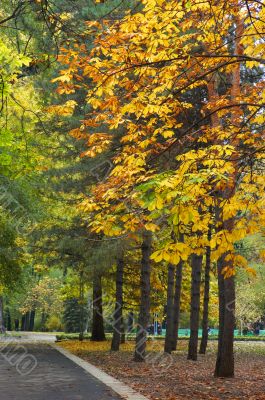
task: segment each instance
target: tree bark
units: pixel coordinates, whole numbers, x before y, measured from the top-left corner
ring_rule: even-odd
[[[142,249],[141,272],[141,300],[139,317],[137,329],[136,341],[134,357],[134,360],[138,362],[144,362],[145,358],[146,351],[147,331],[150,315],[150,286],[151,264],[150,258],[152,249],[151,250],[152,242],[152,234],[148,231],[144,231],[143,236]]]
[[[182,282],[183,260],[180,260],[177,266],[176,265],[175,286],[174,300],[173,313],[173,326],[172,347],[172,351],[176,351],[177,347],[178,335],[179,323],[180,315],[181,293]],[[180,232],[179,237],[179,242],[184,242],[184,234]]]
[[[84,333],[87,333],[90,327],[91,315],[90,311],[91,307],[91,299],[90,294],[89,292],[87,299],[87,310],[90,310],[87,313],[87,315],[85,323]]]
[[[32,310],[30,313],[29,329],[29,331],[33,331],[34,330],[35,314],[35,310]]]
[[[123,344],[126,342],[126,329],[125,322],[123,317],[122,315],[121,322],[121,336],[120,343]]]
[[[123,297],[123,279],[124,263],[124,259],[122,255],[121,257],[119,257],[117,261],[116,278],[116,299],[114,317],[113,329],[114,329],[112,341],[111,346],[111,350],[114,351],[118,351],[120,346],[121,338],[122,319]]]
[[[83,341],[84,339],[85,323],[84,319],[85,317],[85,313],[84,306],[85,308],[84,293],[84,272],[82,269],[80,272],[79,281],[80,279],[79,286],[79,300],[80,312],[79,331],[79,341]]]
[[[201,354],[205,354],[206,352],[208,340],[208,330],[209,304],[210,282],[211,257],[211,248],[209,244],[206,249],[205,271],[204,278],[204,293],[203,308],[202,329],[202,338],[201,340],[199,353]],[[211,238],[211,224],[208,229],[208,242],[210,242]]]
[[[234,339],[235,317],[235,283],[233,274],[230,278],[225,278],[223,272],[224,267],[229,266],[230,262],[226,261],[226,256],[230,253],[229,252],[222,254],[217,263],[218,284],[219,294],[219,325],[218,346],[217,357],[214,375],[217,377],[234,377],[234,358],[233,345]],[[222,220],[222,209],[218,206],[215,211],[216,215],[216,225],[218,226],[218,230],[224,230],[231,231],[234,223],[233,217],[225,221]],[[231,269],[234,266],[230,265]]]
[[[30,313],[29,312],[25,312],[27,313],[22,316],[21,325],[21,331],[29,331],[30,315]],[[42,330],[44,330],[44,325],[46,321],[46,320],[42,313],[41,324]]]
[[[128,333],[131,333],[133,331],[134,323],[134,315],[133,311],[130,311],[128,315]]]
[[[198,337],[199,322],[200,306],[200,292],[201,276],[202,262],[203,256],[201,255],[193,254],[191,258],[192,270],[192,274],[191,297],[191,303],[190,326],[190,335],[188,353],[188,359],[196,361],[197,359]]]
[[[21,326],[20,330],[23,331],[25,331],[25,315],[22,315],[21,322]]]
[[[180,314],[181,294],[182,280],[183,260],[182,261],[181,259],[176,268],[175,283],[174,303],[173,312],[174,316],[173,317],[173,328],[172,347],[172,351],[175,351],[177,348],[178,334],[179,324]]]
[[[4,308],[3,303],[3,296],[0,296],[0,333],[4,333],[5,329],[4,325],[4,321],[3,308]]]
[[[218,262],[219,307],[219,331],[218,350],[214,376],[219,377],[234,377],[234,351],[233,347],[234,341],[235,315],[235,283],[233,267],[231,261],[227,262],[225,258],[232,250],[221,256]],[[243,56],[244,48],[240,41],[244,33],[244,23],[240,16],[240,7],[239,3],[235,9],[236,13],[234,18],[236,27],[235,32],[235,47],[234,54]],[[222,197],[227,201],[232,198],[235,192],[237,181],[238,166],[236,160],[234,167],[234,172],[228,176],[229,180],[229,185],[222,192]],[[240,76],[240,61],[233,69],[232,77],[231,100],[236,99],[240,92],[241,81]],[[223,221],[223,215],[221,218],[220,207],[217,210],[217,220],[225,231],[232,232],[234,227],[234,217]],[[243,110],[240,107],[236,112],[232,112],[231,119],[232,124],[239,129],[242,119]],[[223,269],[228,266],[232,270],[232,275],[225,278],[223,274]],[[236,149],[240,144],[238,137],[235,135],[231,143]]]
[[[30,312],[28,311],[25,316],[25,331],[29,331],[30,329]]]
[[[167,293],[167,306],[166,327],[166,335],[165,339],[164,352],[171,354],[172,348],[173,339],[174,315],[174,275],[175,269],[174,265],[170,263],[168,266],[168,272]]]
[[[19,331],[19,319],[15,319],[14,322],[15,327],[15,331]]]
[[[105,338],[104,325],[103,317],[102,296],[102,279],[100,274],[96,272],[94,273],[93,284],[93,310],[92,327],[92,331],[91,340],[94,341],[103,341],[107,338]]]
[[[234,314],[235,310],[235,285],[234,276],[225,279],[222,272],[227,263],[225,260],[225,255],[223,255],[218,262],[218,276],[219,298],[219,326],[218,349],[215,370],[215,377],[234,377],[234,357],[233,346],[234,338],[235,318]]]
[[[45,325],[47,318],[47,316],[44,311],[42,311],[41,316],[41,331],[44,332],[45,330]],[[25,322],[26,320],[24,315],[24,317],[24,329],[22,330],[25,330],[26,322]]]
[[[7,331],[11,331],[12,329],[11,317],[10,310],[9,308],[6,308],[5,312],[4,325]]]

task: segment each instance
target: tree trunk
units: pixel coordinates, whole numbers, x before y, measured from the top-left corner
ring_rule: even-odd
[[[201,354],[205,354],[206,352],[208,340],[208,324],[209,304],[210,282],[211,257],[211,248],[209,244],[206,249],[205,271],[204,282],[204,295],[203,308],[202,329],[202,338],[201,340],[199,353]],[[211,238],[211,226],[210,224],[208,231],[208,242],[210,242]]]
[[[30,321],[30,312],[26,312],[25,317],[25,326],[24,330],[27,331],[29,331]]]
[[[216,377],[234,377],[234,355],[233,350],[235,319],[235,290],[234,267],[231,262],[228,263],[224,258],[233,251],[230,250],[219,259],[218,266],[218,275],[219,291],[222,291],[222,295],[219,295],[219,312],[222,313],[221,318],[219,318],[219,332],[218,351],[215,372]],[[240,40],[244,34],[244,22],[240,15],[240,4],[238,3],[235,8],[235,14],[234,18],[235,26],[235,45],[234,54],[241,56],[244,54],[244,47]],[[237,99],[240,94],[241,81],[240,74],[240,61],[233,67],[231,86],[231,101]],[[239,167],[237,161],[235,161],[234,168],[234,173],[228,174],[229,184],[226,189],[222,191],[222,197],[227,201],[232,198],[235,192],[237,183],[237,175]],[[238,108],[231,113],[231,123],[240,131],[240,126],[243,121],[243,108]],[[225,231],[232,232],[234,227],[234,217],[223,221],[223,228]],[[225,266],[229,266],[232,272],[231,276],[225,277],[222,273]],[[231,144],[236,148],[241,145],[238,136],[234,136]],[[220,220],[220,212],[217,221]]]
[[[165,352],[171,354],[172,348],[173,339],[174,315],[174,276],[175,268],[173,264],[169,264],[168,267],[168,272],[167,293],[167,306],[166,327],[166,333],[164,349]]]
[[[94,274],[93,285],[93,310],[92,329],[92,333],[91,340],[94,341],[103,341],[107,338],[105,338],[104,325],[103,317],[102,298],[102,285],[101,276],[100,274],[95,272]]]
[[[84,339],[85,323],[84,319],[85,317],[85,313],[84,306],[85,308],[84,291],[84,271],[82,270],[81,269],[79,279],[80,277],[79,288],[79,300],[80,312],[79,331],[79,341],[83,341]]]
[[[122,315],[121,322],[121,338],[120,343],[123,344],[126,342],[126,331],[125,322],[123,317]]]
[[[196,361],[197,359],[198,337],[199,322],[200,306],[200,290],[201,276],[202,262],[203,256],[195,254],[193,254],[191,258],[192,270],[191,298],[191,303],[190,326],[190,335],[188,353],[188,359]]]
[[[173,322],[173,328],[172,347],[172,351],[176,351],[177,347],[178,336],[179,322],[180,314],[181,294],[182,280],[183,260],[180,260],[180,261],[176,267],[175,286],[174,302],[173,315],[174,313]],[[184,242],[184,235],[182,232],[179,237],[179,242]]]
[[[136,341],[134,357],[134,360],[138,362],[143,362],[145,359],[146,348],[147,334],[147,329],[149,321],[150,315],[150,286],[151,264],[150,260],[152,241],[152,234],[148,231],[144,231],[143,236],[142,249],[141,272],[141,300],[139,317],[137,329]]]
[[[122,255],[121,257],[119,257],[117,261],[116,278],[116,299],[114,316],[114,320],[113,329],[114,329],[112,341],[111,346],[111,350],[114,351],[118,351],[120,346],[121,338],[122,319],[123,297],[123,279],[124,263],[124,259]]]
[[[134,315],[133,311],[130,311],[128,315],[128,333],[131,333],[133,331],[134,323]]]
[[[41,315],[41,331],[43,331],[44,333],[45,329],[45,325],[47,317],[44,311],[43,311]],[[25,330],[25,316],[24,319],[24,329],[22,330]]]
[[[12,329],[11,317],[10,310],[11,309],[7,308],[6,307],[5,317],[4,321],[5,319],[4,325],[7,331],[11,331]]]
[[[15,319],[14,323],[15,325],[15,331],[19,331],[19,319]]]
[[[22,315],[21,322],[21,329],[19,330],[24,331],[25,331],[25,315]]]
[[[216,377],[234,377],[234,358],[233,345],[234,339],[235,317],[234,315],[235,311],[235,285],[234,276],[225,279],[222,273],[223,269],[227,264],[225,260],[225,255],[223,255],[218,262],[218,276],[219,298],[219,327],[218,348],[215,372]]]
[[[89,292],[87,299],[87,310],[88,310],[86,319],[85,324],[84,332],[87,333],[90,327],[91,315],[90,311],[91,309],[91,295]]]
[[[180,312],[181,296],[182,276],[183,264],[183,260],[181,260],[177,266],[176,269],[176,281],[175,286],[174,303],[173,314],[174,312],[173,328],[172,349],[172,351],[176,351],[177,347],[178,335],[179,324]]]
[[[217,357],[214,375],[217,377],[234,377],[234,358],[233,345],[234,339],[235,317],[235,283],[233,274],[230,278],[225,278],[223,272],[224,267],[229,266],[230,262],[226,261],[226,256],[230,253],[228,252],[222,255],[217,262],[218,285],[219,293],[219,325],[218,346]],[[215,211],[216,213],[216,221],[218,226],[218,230],[224,230],[231,231],[234,223],[233,217],[225,221],[222,220],[222,209],[218,206]]]
[[[12,330],[12,322],[10,310],[8,309],[7,324],[7,330],[10,331]]]
[[[4,333],[5,331],[4,322],[3,307],[4,309],[3,302],[3,296],[0,296],[0,333]]]
[[[30,318],[29,327],[29,331],[33,331],[34,330],[35,314],[35,310],[32,310],[30,313]]]

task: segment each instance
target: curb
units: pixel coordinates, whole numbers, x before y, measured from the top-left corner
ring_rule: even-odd
[[[86,361],[78,357],[66,350],[54,344],[51,344],[51,347],[55,349],[69,359],[82,368],[88,373],[110,388],[116,393],[121,396],[122,399],[131,400],[150,400],[144,396],[137,392],[133,389],[109,375],[93,365]]]

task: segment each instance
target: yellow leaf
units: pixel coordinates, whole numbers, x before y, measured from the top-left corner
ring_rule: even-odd
[[[147,223],[146,225],[145,223],[145,228],[150,231],[153,232],[154,232],[160,228],[155,224],[153,223]]]
[[[170,258],[170,262],[175,265],[177,265],[179,263],[180,259],[180,257],[178,253],[176,252],[177,253],[173,253]]]

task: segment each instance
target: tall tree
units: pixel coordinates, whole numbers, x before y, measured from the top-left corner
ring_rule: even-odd
[[[74,54],[64,49],[65,68],[56,80],[61,83],[59,89],[63,94],[68,90],[75,74],[82,78],[73,90],[86,89],[85,79],[89,78],[94,88],[88,97],[89,109],[81,127],[71,132],[76,138],[87,140],[88,148],[84,155],[94,157],[115,148],[112,160],[113,170],[102,183],[93,188],[84,205],[91,219],[91,229],[112,236],[136,232],[140,226],[157,233],[166,224],[169,234],[178,227],[186,234],[197,233],[198,257],[207,246],[207,233],[210,220],[209,206],[220,207],[221,213],[211,243],[214,249],[212,259],[219,262],[219,272],[220,294],[224,288],[225,302],[233,298],[233,277],[237,266],[248,264],[234,250],[234,243],[249,234],[261,230],[257,220],[264,220],[261,204],[264,182],[257,167],[263,154],[262,142],[264,125],[262,117],[264,89],[259,74],[255,74],[256,84],[243,87],[237,83],[242,66],[252,72],[263,65],[263,52],[259,36],[251,14],[262,24],[263,11],[254,5],[241,7],[242,3],[236,0],[211,4],[205,2],[199,7],[196,1],[183,2],[163,0],[146,1],[139,12],[130,12],[123,20],[106,20],[106,26],[90,24],[90,34],[97,38],[90,53],[84,47]],[[186,244],[174,243],[170,240],[160,241],[152,257],[158,263],[163,261],[177,265],[180,260],[186,260],[194,251],[193,235],[187,236]],[[233,324],[225,310],[225,318],[220,319],[227,329],[220,326],[221,335],[229,335],[225,338],[231,350]],[[190,349],[195,349],[198,310],[196,310]],[[207,96],[207,84],[214,81],[216,96]],[[234,31],[239,17],[244,23],[244,31]],[[160,162],[166,158],[174,160],[174,168],[168,169],[169,163]],[[197,303],[195,289],[192,296]],[[224,15],[221,23],[218,15]],[[196,20],[196,27],[191,26]]]

